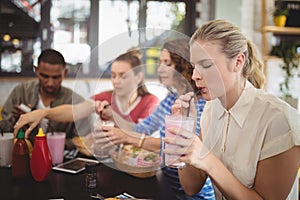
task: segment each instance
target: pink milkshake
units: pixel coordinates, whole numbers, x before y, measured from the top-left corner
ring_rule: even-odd
[[[61,163],[63,162],[64,154],[65,139],[66,135],[64,132],[55,132],[53,133],[47,133],[47,141],[50,152],[52,159],[52,165],[56,165]]]
[[[168,131],[168,128],[173,128],[171,127],[178,128],[182,128],[192,132],[193,130],[194,132],[195,124],[195,119],[190,117],[184,117],[182,118],[181,116],[173,115],[172,116],[166,115],[165,120],[165,136],[168,137],[178,137]],[[179,157],[182,155],[171,155],[165,154],[165,165],[174,168],[181,168],[185,166],[185,163],[179,161]],[[165,146],[165,148],[174,149],[178,148],[178,146],[166,143]]]

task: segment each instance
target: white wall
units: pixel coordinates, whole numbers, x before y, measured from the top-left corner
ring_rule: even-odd
[[[242,23],[242,17],[241,19],[242,13],[242,0],[215,0],[215,18],[218,19],[226,19],[232,22],[238,26],[241,27]]]

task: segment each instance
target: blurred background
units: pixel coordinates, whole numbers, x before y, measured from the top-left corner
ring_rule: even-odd
[[[107,48],[106,43],[121,36],[131,38],[132,34],[136,34],[133,46],[153,46],[153,48],[145,48],[142,53],[145,64],[145,74],[150,82],[156,82],[156,63],[159,53],[159,46],[165,38],[166,31],[172,30],[186,35],[191,36],[195,29],[208,20],[219,18],[224,18],[238,25],[248,38],[256,44],[261,52],[266,66],[265,72],[267,79],[266,89],[278,96],[282,95],[278,84],[285,79],[285,73],[282,68],[283,60],[280,56],[271,54],[273,48],[279,46],[284,41],[290,42],[295,51],[295,59],[299,62],[300,42],[300,1],[249,0],[134,0],[5,0],[0,0],[0,107],[4,102],[8,93],[21,81],[36,78],[32,67],[37,64],[37,58],[42,49],[53,48],[61,52],[65,57],[69,71],[68,77],[62,84],[73,89],[76,83],[76,91],[86,98],[97,92],[111,88],[109,78],[109,57],[101,58],[101,46]],[[289,14],[283,27],[278,27],[273,23],[274,11],[279,5],[289,10]],[[299,99],[300,93],[299,66],[293,72],[290,89],[293,97]],[[111,49],[115,54],[124,52],[128,46],[120,43],[120,49]],[[101,73],[102,86],[95,88],[96,83]],[[153,30],[147,33],[144,28]],[[158,93],[154,88],[153,92]]]

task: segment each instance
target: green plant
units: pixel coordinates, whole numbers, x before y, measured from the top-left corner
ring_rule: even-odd
[[[284,82],[280,83],[280,90],[284,98],[290,97],[292,96],[290,90],[290,81],[296,71],[297,71],[299,63],[299,56],[297,53],[297,48],[294,42],[290,41],[281,41],[279,45],[277,46],[273,46],[273,47],[270,54],[281,58],[283,59],[283,65],[281,65],[282,70],[285,72]]]
[[[280,8],[276,8],[273,13],[273,15],[274,17],[279,16],[288,16],[289,12],[289,10],[288,9]]]
[[[274,17],[279,16],[283,16],[281,15],[285,16],[288,16],[289,12],[289,10],[285,7],[283,6],[282,1],[278,0],[275,5],[275,10],[274,8],[273,15]]]

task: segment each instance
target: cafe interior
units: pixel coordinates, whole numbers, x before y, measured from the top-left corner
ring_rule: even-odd
[[[198,27],[213,19],[225,19],[239,27],[244,35],[257,46],[264,65],[263,71],[266,82],[263,89],[285,101],[300,113],[300,0],[294,0],[132,0],[0,0],[0,111],[4,109],[12,91],[20,84],[37,79],[36,69],[40,53],[46,49],[54,49],[63,55],[68,72],[61,82],[62,86],[76,92],[85,100],[89,100],[93,95],[114,89],[111,77],[112,61],[121,54],[133,47],[139,49],[142,56],[144,78],[147,89],[161,101],[166,97],[168,90],[160,82],[158,75],[160,53],[165,39],[179,37],[190,38]],[[48,167],[39,163],[36,170],[46,174],[41,180],[35,178],[35,172],[24,178],[16,178],[12,172],[13,168],[12,153],[19,137],[11,139],[10,155],[5,149],[5,142],[0,140],[0,199],[30,199],[34,200],[63,199],[67,200],[88,199],[177,199],[177,194],[164,176],[161,165],[165,158],[161,153],[154,153],[140,148],[147,137],[143,133],[136,145],[114,145],[113,153],[103,157],[98,155],[88,146],[95,143],[91,138],[78,136],[70,139],[75,148],[67,149],[63,145],[61,162],[53,164],[54,159],[49,142],[47,148],[41,143],[42,151],[51,152],[52,162],[49,171],[39,169]],[[275,23],[275,10],[279,7],[288,12],[283,24]],[[39,146],[26,138],[26,145],[31,159],[30,164],[35,156],[33,150]],[[14,132],[5,130],[5,115],[0,114],[2,136]],[[98,114],[92,113],[90,116],[94,127],[99,119]],[[137,164],[138,158],[146,155],[148,160]],[[159,139],[159,132],[155,131],[152,136]],[[3,163],[5,154],[9,154],[7,163]],[[79,129],[80,124],[75,122],[74,126]],[[197,199],[216,199],[212,196],[211,198],[194,198]],[[300,182],[300,167],[297,175]],[[126,162],[119,157],[126,157]],[[39,162],[47,161],[38,158]],[[300,183],[298,190],[300,199]]]

